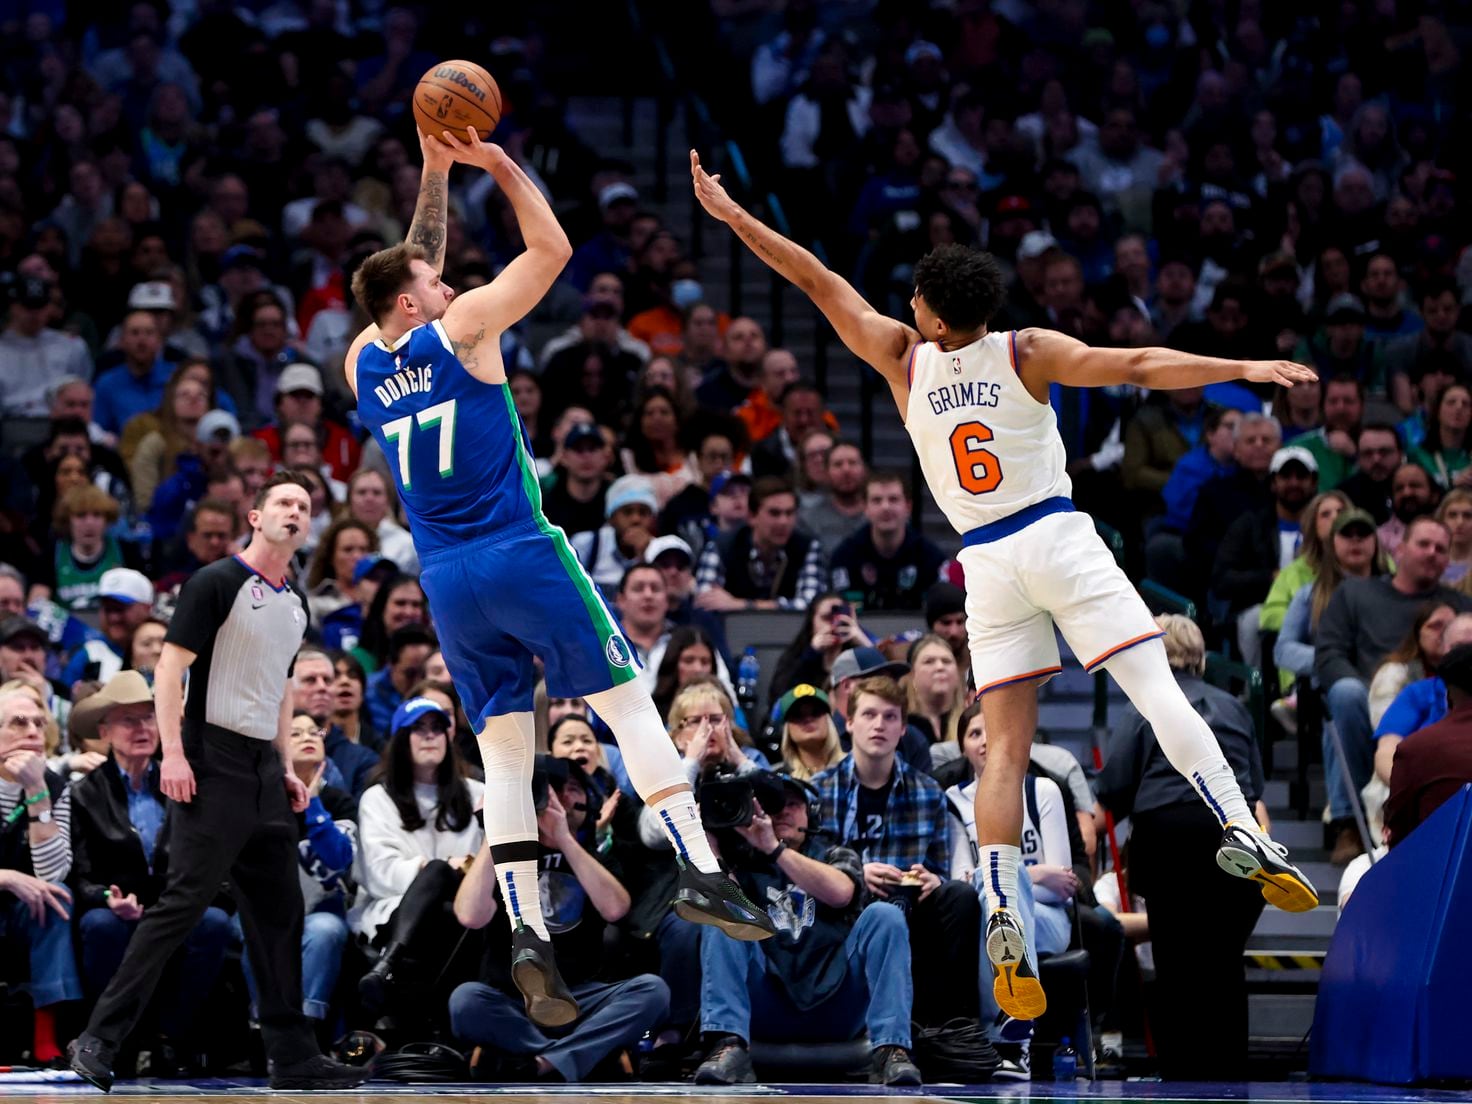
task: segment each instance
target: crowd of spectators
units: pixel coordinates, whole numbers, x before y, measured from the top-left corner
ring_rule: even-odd
[[[973,705],[960,568],[910,521],[916,488],[857,447],[814,384],[803,351],[772,345],[760,320],[730,315],[632,169],[575,132],[541,74],[542,32],[479,15],[362,0],[52,3],[6,9],[0,90],[0,479],[0,980],[29,987],[34,1060],[55,1061],[164,883],[170,810],[159,792],[151,677],[180,587],[195,570],[240,550],[251,498],[277,466],[303,471],[312,483],[312,535],[297,567],[313,626],[294,667],[291,766],[313,797],[300,819],[304,1009],[330,1041],[357,1027],[398,1042],[435,1033],[483,1048],[478,1073],[515,1081],[641,1074],[721,1083],[752,1079],[751,1044],[768,1038],[844,1041],[867,1029],[876,1081],[914,1081],[912,1025],[980,1024],[997,1048],[1001,1078],[1029,1075],[1029,1031],[997,1013],[980,953],[970,793],[985,764],[985,728]],[[1469,722],[1472,586],[1470,253],[1462,223],[1465,29],[1434,3],[1343,4],[1314,16],[1291,5],[877,0],[712,0],[707,50],[751,87],[744,124],[794,221],[883,312],[905,316],[913,261],[934,243],[963,241],[995,252],[1012,282],[1001,327],[1051,326],[1090,342],[1305,361],[1321,380],[1283,394],[1234,383],[1161,394],[1055,389],[1078,504],[1121,532],[1130,568],[1195,600],[1204,631],[1172,654],[1254,797],[1262,769],[1239,707],[1194,677],[1207,645],[1284,670],[1278,724],[1296,725],[1295,694],[1320,694],[1335,861],[1358,854],[1353,795],[1363,788],[1397,843],[1470,773],[1455,749]],[[581,700],[538,695],[541,890],[563,972],[584,1010],[569,1032],[546,1034],[527,1020],[505,965],[509,931],[479,821],[476,742],[439,649],[391,473],[357,423],[341,360],[362,319],[349,288],[358,263],[405,232],[420,184],[408,98],[420,72],[480,41],[510,106],[496,137],[555,204],[578,248],[561,281],[500,343],[510,390],[540,468],[542,505],[618,612],[727,863],[781,932],[765,945],[737,944],[680,922],[668,907],[675,862],[600,721]],[[1206,844],[1126,715],[1106,765],[1108,808],[1147,814],[1131,901],[1097,838],[1104,811],[1071,753],[1039,743],[1028,782],[1030,954],[1090,949],[1095,1015],[1111,1018],[1122,948],[1151,938],[1142,911],[1162,864]],[[159,1075],[244,1053],[256,994],[227,885],[199,923],[133,1046]],[[507,204],[489,179],[454,178],[445,281],[460,290],[488,282],[522,246]],[[757,701],[727,641],[726,614],[783,610],[802,621]],[[1164,1007],[1189,990],[1179,901],[1159,889]],[[910,631],[877,639],[865,617],[909,613]],[[1256,916],[1246,901],[1222,921],[1229,941]],[[1224,1004],[1219,1056],[1245,1027]],[[1200,1055],[1176,1048],[1166,1068],[1189,1073]],[[1241,959],[1214,964],[1232,992]]]

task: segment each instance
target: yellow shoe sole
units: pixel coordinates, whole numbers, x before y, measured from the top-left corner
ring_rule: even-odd
[[[1281,910],[1293,913],[1311,911],[1319,905],[1319,898],[1313,887],[1290,874],[1271,874],[1261,869],[1250,878],[1260,885],[1263,897],[1268,903]]]
[[[1007,1015],[1019,1020],[1036,1020],[1046,1012],[1047,1002],[1041,983],[1037,978],[1017,975],[1015,965],[999,966],[993,964],[994,976],[994,996],[998,1005]]]

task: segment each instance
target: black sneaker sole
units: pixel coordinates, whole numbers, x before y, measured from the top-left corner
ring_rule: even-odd
[[[715,905],[710,904],[711,899],[688,889],[680,889],[671,902],[676,915],[690,923],[717,927],[726,935],[739,941],[762,941],[774,935],[776,930],[756,921],[739,919],[731,914],[719,899],[715,899]]]
[[[104,1093],[110,1093],[114,1080],[110,1077],[104,1077],[86,1072],[75,1065],[68,1067],[83,1080]]]
[[[268,1087],[273,1090],[296,1090],[300,1091],[342,1089],[356,1088],[370,1079],[370,1071],[364,1068],[358,1076],[325,1078],[309,1077],[286,1077],[269,1079]]]
[[[539,1027],[563,1027],[575,1021],[580,1013],[576,1000],[550,992],[550,975],[543,967],[532,961],[513,963],[512,972],[513,980],[524,998],[527,1015]]]

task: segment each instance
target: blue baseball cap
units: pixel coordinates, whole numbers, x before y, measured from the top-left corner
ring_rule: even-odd
[[[406,699],[400,704],[393,715],[390,726],[390,733],[396,733],[405,728],[411,728],[423,717],[430,714],[436,714],[445,720],[448,726],[450,719],[446,710],[435,701],[422,697]]]
[[[712,499],[725,491],[730,484],[734,483],[745,486],[749,490],[753,482],[751,477],[743,472],[726,470],[717,474],[711,479],[710,494]]]
[[[606,440],[602,432],[596,425],[589,423],[578,423],[569,428],[563,439],[563,448],[571,450],[586,442],[592,442],[601,447],[606,446]]]
[[[399,571],[396,562],[376,553],[370,553],[360,558],[355,565],[352,574],[352,585],[357,585],[371,572],[380,567],[385,567],[394,572]]]

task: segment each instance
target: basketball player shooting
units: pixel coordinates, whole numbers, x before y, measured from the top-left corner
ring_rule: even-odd
[[[452,675],[476,734],[486,775],[484,810],[486,836],[513,931],[513,974],[534,1023],[552,1028],[575,1020],[578,1008],[556,968],[538,892],[538,829],[532,801],[534,653],[543,659],[550,694],[586,698],[618,738],[632,782],[663,824],[681,868],[673,907],[685,920],[717,926],[736,939],[762,939],[774,933],[770,919],[723,874],[710,848],[683,768],[648,692],[641,688],[634,652],[559,528],[546,521],[528,437],[515,408],[500,353],[500,336],[541,301],[571,255],[570,243],[540,191],[504,151],[468,128],[465,139],[443,131],[443,139],[420,136],[424,159],[420,196],[406,242],[367,257],[353,277],[353,294],[374,322],[350,346],[344,368],[362,419],[380,445],[395,477],[422,566],[421,578]],[[443,282],[449,169],[456,161],[489,171],[513,208],[526,246],[491,283],[458,296]]]
[[[1314,887],[1256,823],[1213,734],[1178,687],[1150,612],[1085,515],[1074,511],[1062,440],[1049,401],[1050,384],[1093,388],[1127,383],[1152,390],[1188,388],[1237,378],[1288,387],[1317,378],[1311,370],[1288,361],[1252,362],[1193,356],[1162,348],[1102,349],[1043,328],[993,334],[987,327],[1005,291],[1000,269],[991,255],[956,244],[938,247],[915,264],[914,327],[880,315],[847,282],[822,266],[813,254],[768,228],[732,200],[691,151],[694,194],[708,213],[727,224],[762,260],[813,299],[850,351],[878,371],[888,383],[936,500],[962,538],[970,650],[988,736],[988,762],[974,798],[981,873],[990,907],[985,937],[998,1005],[1016,1019],[1035,1019],[1047,1006],[1015,912],[1024,778],[1037,722],[1037,687],[1061,669],[1054,624],[1089,671],[1106,668],[1151,726],[1170,763],[1187,778],[1224,828],[1217,861],[1228,874],[1258,882],[1266,901],[1290,912],[1317,906]]]

